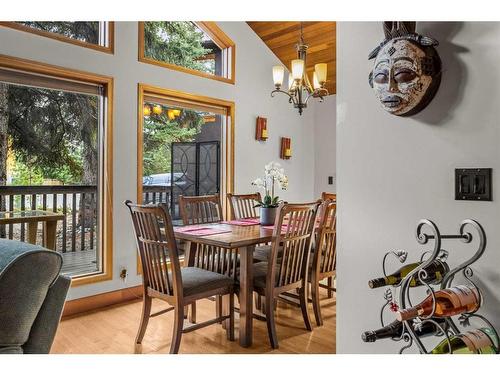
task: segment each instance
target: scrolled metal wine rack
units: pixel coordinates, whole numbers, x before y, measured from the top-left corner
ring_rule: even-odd
[[[428,275],[425,269],[437,259],[445,260],[449,257],[449,252],[441,248],[442,240],[459,240],[467,244],[472,242],[474,237],[470,230],[473,229],[477,234],[479,241],[478,248],[472,256],[445,274],[437,288],[441,289],[450,288],[455,277],[460,271],[465,279],[479,291],[479,299],[478,308],[474,311],[456,316],[459,324],[464,327],[469,326],[471,319],[479,319],[484,324],[489,327],[496,337],[496,343],[500,342],[498,333],[489,321],[483,316],[477,313],[483,302],[483,297],[480,289],[473,279],[474,273],[470,266],[482,256],[486,248],[486,235],[483,228],[476,220],[466,219],[461,222],[458,234],[442,235],[435,223],[427,219],[423,219],[418,222],[416,230],[416,238],[419,245],[424,245],[433,239],[434,243],[434,249],[423,252],[420,258],[421,264],[408,273],[399,283],[385,290],[384,295],[385,302],[380,311],[380,320],[383,328],[385,326],[384,319],[384,311],[388,308],[396,306],[400,309],[405,309],[413,306],[410,296],[410,283],[414,276],[433,298],[433,306],[432,311],[428,316],[415,318],[411,321],[404,321],[401,336],[396,338],[392,338],[393,341],[401,341],[405,343],[399,352],[401,354],[415,344],[422,355],[430,353],[416,332],[425,324],[432,324],[437,327],[436,336],[444,337],[447,341],[449,353],[452,353],[452,345],[450,339],[455,335],[460,334],[460,330],[452,317],[445,317],[445,329],[433,317],[436,307],[435,290],[426,280]],[[382,262],[382,269],[384,276],[388,276],[386,272],[386,262],[391,257],[397,258],[400,263],[405,263],[408,257],[408,252],[404,250],[388,251],[384,256]],[[393,290],[399,294],[398,301],[395,302]],[[495,346],[495,351],[499,354],[499,348]]]

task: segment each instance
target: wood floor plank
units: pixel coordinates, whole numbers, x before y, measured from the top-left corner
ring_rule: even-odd
[[[214,354],[233,353],[323,353],[334,354],[336,350],[336,300],[326,298],[326,291],[322,291],[322,310],[324,322],[323,327],[317,327],[313,321],[313,332],[306,331],[299,308],[279,302],[276,317],[277,331],[280,347],[274,351],[270,346],[265,322],[254,320],[254,339],[252,348],[241,348],[237,341],[229,342],[221,325],[214,325],[183,335],[180,347],[180,353],[210,353]],[[51,353],[92,354],[120,354],[133,353],[135,337],[141,312],[141,300],[105,308],[92,312],[66,318],[61,322],[52,348]],[[151,319],[143,342],[143,354],[164,354],[169,352],[172,332],[173,318],[171,312]],[[197,316],[198,322],[215,318],[215,303],[201,299],[198,303]],[[152,312],[158,311],[167,307],[165,302],[154,300]],[[238,317],[236,318],[236,334],[238,334]],[[314,316],[310,304],[310,315]]]

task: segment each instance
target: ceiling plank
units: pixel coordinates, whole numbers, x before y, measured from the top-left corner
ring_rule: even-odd
[[[306,71],[311,78],[314,70],[314,65],[318,63],[327,63],[328,71],[326,87],[331,95],[336,93],[336,22],[314,22],[302,22],[304,42],[308,45],[308,51],[306,65]],[[296,46],[299,40],[301,23],[288,21],[264,22],[248,22],[247,23],[289,70],[291,61],[297,57]]]

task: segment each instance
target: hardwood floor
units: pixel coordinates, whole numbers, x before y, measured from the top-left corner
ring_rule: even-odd
[[[237,341],[229,342],[221,325],[214,325],[183,335],[180,347],[180,353],[218,354],[229,353],[325,353],[334,354],[336,350],[336,303],[334,299],[326,299],[326,291],[322,291],[322,310],[324,323],[322,327],[316,327],[311,303],[309,310],[313,326],[313,332],[306,331],[299,308],[291,306],[280,301],[276,313],[277,332],[280,346],[278,350],[271,350],[265,322],[254,320],[254,340],[252,348],[241,348]],[[135,337],[139,322],[142,302],[139,300],[67,318],[61,322],[52,348],[51,353],[111,354],[133,353]],[[173,320],[172,312],[150,319],[143,343],[143,354],[168,354],[171,339]],[[215,303],[207,300],[198,301],[197,316],[199,322],[215,317]],[[158,311],[166,307],[165,302],[154,300],[152,312]],[[238,334],[238,315],[236,321],[236,337]]]

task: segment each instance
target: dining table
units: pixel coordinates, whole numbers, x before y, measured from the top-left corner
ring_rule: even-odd
[[[260,226],[256,220],[254,225],[250,225],[232,224],[232,221],[226,222],[203,224],[197,224],[190,226],[183,226],[177,232],[174,228],[175,239],[187,241],[188,243],[185,256],[187,266],[193,266],[196,248],[198,244],[213,246],[229,249],[238,249],[240,260],[239,293],[239,301],[240,305],[239,316],[239,342],[242,347],[251,347],[253,338],[253,253],[257,245],[271,242],[273,233],[273,226]],[[206,228],[205,232],[202,228]]]

